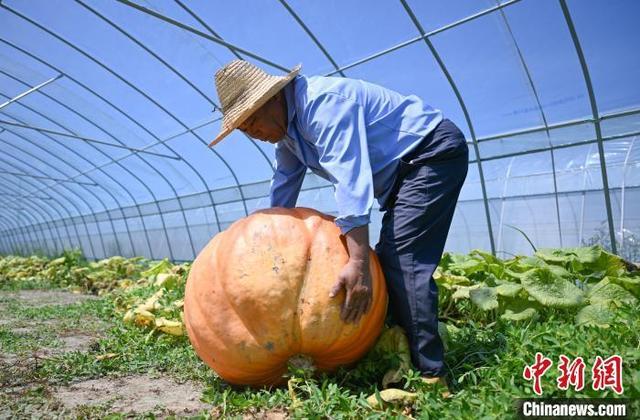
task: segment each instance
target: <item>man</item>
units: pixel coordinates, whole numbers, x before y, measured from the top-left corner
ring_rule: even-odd
[[[438,289],[432,277],[441,257],[459,193],[467,173],[468,151],[464,136],[452,122],[443,118],[441,111],[431,107],[415,96],[407,96],[361,80],[329,77],[307,77],[299,75],[300,65],[284,77],[272,76],[246,61],[234,60],[216,73],[216,86],[224,114],[221,132],[210,146],[214,145],[236,128],[254,138],[275,144],[276,163],[270,194],[272,206],[294,207],[307,169],[330,181],[334,186],[339,215],[335,221],[346,238],[349,259],[331,291],[332,298],[343,288],[346,296],[341,315],[345,322],[356,322],[368,310],[371,300],[368,252],[368,225],[375,197],[385,212],[379,241],[376,248],[388,285],[390,316],[407,332],[413,364],[430,383],[437,382],[445,375],[443,347],[437,328]]]

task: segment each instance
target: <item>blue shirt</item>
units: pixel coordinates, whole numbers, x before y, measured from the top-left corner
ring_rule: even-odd
[[[443,118],[441,111],[433,108],[414,95],[404,96],[396,92],[365,81],[345,78],[316,76],[310,77],[299,75],[284,88],[288,111],[287,135],[276,146],[275,172],[271,184],[270,194],[271,206],[294,207],[307,169],[334,184],[338,215],[335,221],[343,234],[354,228],[368,224],[375,197],[380,205],[384,205],[394,185],[399,159],[417,146],[425,135],[432,131]]]

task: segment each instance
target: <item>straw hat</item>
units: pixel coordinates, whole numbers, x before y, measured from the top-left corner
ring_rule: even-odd
[[[215,73],[216,90],[221,103],[223,115],[221,133],[209,144],[209,148],[215,145],[240,125],[254,112],[264,104],[296,76],[301,69],[301,65],[296,66],[287,76],[271,76],[258,67],[244,60],[234,60]]]

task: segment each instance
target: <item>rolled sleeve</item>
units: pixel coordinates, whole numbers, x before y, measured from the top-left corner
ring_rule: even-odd
[[[327,93],[318,97],[308,109],[306,117],[311,135],[315,138],[316,147],[319,155],[319,163],[328,174],[335,189],[335,196],[339,214],[335,221],[343,234],[357,227],[367,225],[370,221],[370,215],[374,200],[373,178],[368,153],[365,121],[363,107],[353,100],[334,93]]]
[[[274,164],[275,168],[270,187],[270,201],[271,207],[285,207],[290,208],[295,207],[300,190],[305,176],[306,167],[283,143],[277,143],[275,149],[276,160]]]

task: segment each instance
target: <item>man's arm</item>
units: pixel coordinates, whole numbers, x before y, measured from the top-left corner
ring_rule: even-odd
[[[321,165],[330,176],[335,189],[335,196],[339,212],[336,223],[346,237],[349,254],[349,261],[342,269],[329,295],[334,298],[343,287],[345,291],[345,300],[342,307],[341,316],[345,322],[358,322],[361,316],[368,311],[372,299],[371,282],[369,270],[369,249],[368,226],[374,198],[373,191],[373,179],[369,158],[363,109],[358,103],[341,95],[329,93],[321,96],[309,108],[306,115],[310,133],[315,139]]]
[[[290,208],[295,207],[298,196],[304,179],[306,168],[292,152],[282,143],[277,143],[275,150],[276,157],[274,165],[275,169],[270,188],[270,203],[271,207],[285,207]]]
[[[369,241],[368,226],[367,225],[351,229],[345,236],[347,240],[347,246],[349,254],[349,261],[342,269],[330,293],[330,297],[334,298],[343,287],[346,294],[344,303],[341,309],[341,318],[346,322],[352,322],[357,323],[360,317],[369,310],[372,300],[372,288],[369,267]]]

